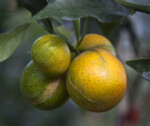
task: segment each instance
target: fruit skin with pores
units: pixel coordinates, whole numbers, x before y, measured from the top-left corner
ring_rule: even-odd
[[[117,105],[120,102],[124,95],[126,90],[127,85],[127,81],[126,72],[123,66],[119,60],[113,55],[109,52],[105,50],[101,49],[92,49],[82,53],[73,60],[68,70],[66,80],[67,91],[74,102],[81,107],[87,110],[94,112],[104,112],[111,109]]]
[[[22,75],[21,79],[21,83],[20,85],[21,91],[25,98],[27,98],[31,104],[32,104],[36,107],[43,110],[51,110],[59,107],[65,103],[68,99],[69,97],[66,88],[65,82],[65,78],[64,76],[54,77],[56,78],[47,76],[41,72],[33,62],[34,61],[30,61],[28,65],[25,68]]]
[[[77,48],[80,52],[81,50],[81,52],[89,49],[98,48],[104,49],[110,52],[114,55],[116,55],[115,50],[113,46],[109,40],[105,37],[101,35],[97,34],[86,34],[81,43]]]
[[[50,76],[58,76],[64,73],[68,68],[70,64],[71,57],[70,50],[68,46],[64,40],[63,39],[56,35],[52,35],[48,34],[49,35],[45,35],[36,40],[32,47],[31,52],[31,56],[33,60],[33,61],[38,67],[41,71]]]

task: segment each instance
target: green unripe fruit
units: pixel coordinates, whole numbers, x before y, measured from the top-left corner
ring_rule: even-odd
[[[31,52],[31,54],[33,61],[38,67],[41,71],[50,76],[58,76],[62,74],[66,71],[70,64],[71,56],[69,48],[65,41],[56,35],[52,35],[48,34],[50,35],[45,35],[36,40],[32,47]]]
[[[42,9],[48,4],[46,0],[21,0],[21,1],[25,7],[27,9],[34,15]]]
[[[63,76],[55,78],[54,78],[47,76],[40,71],[39,70],[32,61],[31,61],[25,68],[21,78],[21,90],[24,97],[28,99],[30,103],[34,105],[36,107],[43,110],[49,110],[57,108],[62,105],[67,101],[68,97],[68,95],[65,84],[65,80]]]

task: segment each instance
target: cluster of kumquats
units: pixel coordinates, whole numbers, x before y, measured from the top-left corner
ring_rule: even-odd
[[[96,34],[87,34],[84,38],[81,43],[76,49],[80,53],[73,55],[73,54],[64,40],[58,36],[49,34],[41,37],[36,40],[32,47],[31,52],[32,61],[30,61],[24,70],[21,79],[21,90],[23,94],[29,101],[32,104],[36,107],[43,110],[51,110],[59,107],[65,103],[70,97],[77,105],[89,111],[96,112],[103,112],[111,109],[117,105],[121,100],[125,94],[127,83],[127,79],[125,70],[123,66],[119,60],[115,56],[115,51],[111,43],[108,39],[103,36]]]

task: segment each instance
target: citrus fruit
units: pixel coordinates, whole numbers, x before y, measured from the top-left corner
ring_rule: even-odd
[[[69,66],[71,57],[70,51],[68,46],[63,39],[56,35],[45,35],[36,40],[32,47],[31,51],[31,55],[34,63],[37,65],[40,70],[46,74],[50,75],[51,76],[58,76],[62,74],[66,71]]]
[[[110,52],[114,55],[115,55],[115,50],[113,46],[109,40],[103,36],[98,34],[86,34],[81,43],[77,49],[80,51],[84,51],[92,48],[99,48],[104,49]]]
[[[105,50],[101,49],[93,49],[86,51],[77,56],[72,62],[68,70],[66,80],[67,91],[74,102],[81,107],[90,111],[97,112],[103,112],[111,109],[117,105],[120,102],[124,95],[126,90],[127,83],[127,79],[125,70],[123,66],[119,60],[113,55],[109,52]]]
[[[59,77],[51,77],[47,76],[40,71],[35,65],[32,60],[25,68],[21,78],[21,89],[22,93],[30,102],[32,104],[36,107],[40,109],[47,110],[55,109],[56,108],[60,106],[66,102],[68,98],[68,95],[65,84],[65,80],[63,76]]]

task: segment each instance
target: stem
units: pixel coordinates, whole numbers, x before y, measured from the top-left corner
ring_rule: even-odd
[[[80,39],[80,18],[77,19],[73,21],[75,32],[77,43],[79,43]]]
[[[150,5],[142,5],[134,3],[129,2],[124,0],[116,0],[117,2],[126,7],[132,8],[136,11],[144,12],[145,13],[150,14]]]
[[[80,41],[78,42],[77,47],[80,45],[84,37],[87,32],[91,22],[91,17],[86,17],[86,21],[85,21],[83,30]]]

